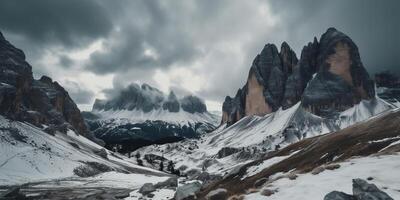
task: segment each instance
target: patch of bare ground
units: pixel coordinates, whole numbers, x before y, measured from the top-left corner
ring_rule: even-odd
[[[218,188],[226,188],[229,196],[239,196],[253,190],[255,184],[259,179],[267,178],[279,172],[291,174],[294,173],[308,173],[319,167],[323,168],[315,171],[324,170],[334,170],[339,167],[336,163],[354,157],[361,157],[373,155],[391,154],[400,151],[400,144],[389,146],[392,143],[400,139],[400,111],[397,110],[354,125],[336,132],[306,139],[290,145],[281,150],[269,153],[263,159],[246,164],[237,173],[228,176],[219,181],[210,184],[201,190],[197,195],[200,199],[204,199],[209,192]],[[286,156],[298,150],[297,153],[285,159],[266,168],[256,175],[240,180],[246,173],[247,168],[258,164],[268,159],[278,156]],[[291,177],[285,176],[277,177],[280,178],[290,178],[295,176],[291,175]],[[265,183],[267,185],[275,180],[272,179]]]

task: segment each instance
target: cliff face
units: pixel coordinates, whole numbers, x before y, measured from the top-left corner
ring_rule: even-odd
[[[57,82],[53,82],[51,78],[44,76],[39,80],[34,80],[32,74],[32,67],[26,62],[24,53],[9,43],[0,32],[0,114],[14,120],[26,121],[40,127],[44,124],[61,131],[65,131],[67,127],[75,130],[82,135],[87,135],[88,131],[79,110],[76,105],[65,90]]]
[[[288,108],[301,101],[303,107],[315,114],[322,116],[329,116],[346,109],[358,103],[363,99],[369,99],[374,97],[374,89],[373,82],[370,78],[361,61],[357,47],[354,43],[348,36],[333,28],[329,28],[321,37],[319,42],[315,37],[313,42],[306,45],[302,50],[300,60],[298,60],[295,53],[285,41],[281,46],[281,50],[279,53],[275,45],[271,44],[266,44],[260,54],[256,56],[251,67],[246,85],[240,90],[234,98],[227,97],[223,105],[223,114],[222,123],[233,124],[244,116],[253,115],[264,115],[276,111],[281,107],[284,109]]]

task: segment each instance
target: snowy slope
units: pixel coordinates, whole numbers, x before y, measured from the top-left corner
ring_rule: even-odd
[[[247,116],[227,128],[223,124],[216,130],[203,136],[197,140],[188,140],[176,143],[164,145],[155,145],[142,148],[136,151],[142,154],[152,154],[161,155],[175,162],[177,167],[184,166],[188,167],[185,171],[192,169],[204,170],[204,165],[209,173],[221,175],[225,175],[239,166],[258,158],[266,152],[280,148],[303,139],[339,130],[354,124],[368,119],[395,107],[378,98],[367,101],[365,100],[351,108],[339,114],[338,118],[332,119],[326,119],[312,114],[303,109],[299,103],[285,110],[280,109],[276,112],[261,117],[257,116]],[[230,147],[238,149],[239,153],[232,154],[222,158],[218,158],[216,154],[224,147]]]
[[[62,178],[79,178],[74,174],[74,169],[85,166],[87,162],[93,162],[105,165],[116,173],[127,173],[146,174],[152,177],[159,177],[165,179],[167,175],[148,168],[137,166],[121,155],[117,155],[107,151],[108,160],[95,153],[99,151],[102,147],[82,136],[78,135],[72,131],[68,131],[67,135],[58,132],[53,136],[48,134],[36,127],[26,123],[11,121],[0,115],[0,185],[8,185]]]
[[[399,161],[400,157],[399,153],[394,155],[374,156],[370,157],[356,158],[340,163],[341,167],[335,170],[326,170],[316,175],[309,173],[303,174],[299,174],[295,180],[291,180],[287,178],[283,178],[276,181],[271,184],[267,189],[278,191],[269,197],[267,199],[276,200],[282,200],[297,199],[306,196],[310,200],[319,200],[323,199],[325,195],[332,191],[342,191],[348,194],[352,194],[352,179],[359,178],[367,179],[369,176],[374,179],[368,182],[378,185],[378,188],[389,194],[394,199],[400,199],[400,193],[398,190],[400,187],[400,173],[392,173],[398,171],[400,165]],[[246,200],[263,200],[267,197],[258,192],[244,196]]]

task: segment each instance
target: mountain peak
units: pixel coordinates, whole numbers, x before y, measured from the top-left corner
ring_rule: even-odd
[[[360,58],[357,47],[354,43],[348,36],[334,28],[330,28],[324,33],[323,33],[319,42],[315,36],[313,41],[308,43],[302,50],[300,59],[298,61],[295,53],[286,42],[282,43],[280,52],[278,52],[276,46],[270,43],[266,44],[260,54],[256,56],[250,69],[247,82],[243,89],[244,91],[237,95],[232,99],[227,98],[223,105],[223,118],[222,123],[226,123],[231,124],[245,116],[252,115],[263,115],[277,111],[279,107],[288,108],[301,101],[303,106],[313,113],[319,115],[324,115],[327,113],[336,113],[344,110],[350,107],[364,99],[369,99],[373,97],[374,92],[373,83],[363,65]]]

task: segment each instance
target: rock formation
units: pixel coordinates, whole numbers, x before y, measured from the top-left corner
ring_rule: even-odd
[[[170,112],[179,112],[181,109],[187,112],[192,113],[203,113],[208,111],[205,104],[201,99],[197,97],[192,95],[186,96],[180,99],[177,98],[173,91],[166,97],[161,91],[147,84],[144,84],[140,86],[137,84],[131,84],[126,88],[120,91],[115,97],[105,100],[96,99],[93,106],[93,110],[138,110],[142,111],[146,113],[154,110],[161,109],[166,110]]]
[[[222,123],[233,124],[244,116],[253,115],[264,115],[276,111],[281,107],[284,109],[288,108],[301,101],[304,108],[317,115],[324,116],[334,116],[339,112],[344,110],[358,103],[363,99],[369,99],[373,98],[375,94],[373,81],[370,78],[361,61],[357,46],[348,36],[333,28],[329,28],[321,37],[319,41],[315,37],[313,42],[308,43],[302,50],[300,60],[298,60],[295,53],[286,42],[282,43],[280,53],[274,44],[266,44],[260,54],[256,56],[250,69],[246,85],[240,89],[234,98],[227,96],[224,102],[222,110],[223,112]]]
[[[38,80],[33,80],[32,67],[26,62],[24,52],[16,48],[5,39],[0,32],[0,114],[14,120],[26,121],[40,127],[44,124],[59,130],[66,130],[66,127],[73,129],[79,133],[87,136],[88,131],[79,110],[64,88],[50,78],[45,76]]]

